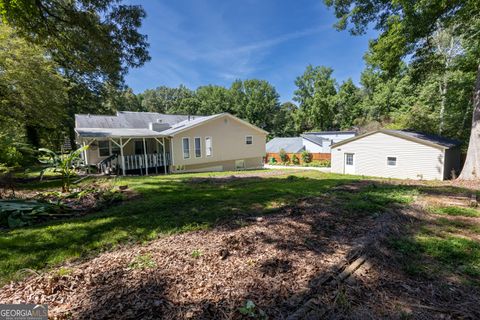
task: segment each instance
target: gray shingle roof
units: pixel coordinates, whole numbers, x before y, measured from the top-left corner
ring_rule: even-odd
[[[160,132],[155,131],[147,129],[115,128],[75,128],[76,132],[82,137],[90,138],[111,137],[133,137],[131,138],[140,137],[162,137],[167,136]]]
[[[175,124],[170,128],[161,132],[163,134],[168,135],[172,135],[178,132],[200,124],[216,117],[218,117],[223,114],[217,114],[215,115],[199,117],[189,120],[185,120],[177,123]]]
[[[419,139],[432,143],[448,148],[456,147],[457,146],[461,144],[459,141],[443,137],[436,135],[427,134],[419,132],[404,130],[384,130],[382,131],[390,132],[396,134],[401,135],[412,138]]]
[[[310,141],[320,146],[323,146],[323,142],[326,141],[328,146],[330,143],[330,139],[323,138],[319,136],[312,134],[308,134],[308,133],[306,134],[301,134],[301,137],[305,138],[305,139]]]
[[[75,115],[76,127],[79,128],[128,128],[132,129],[137,128],[148,128],[150,123],[154,122],[166,123],[171,126],[175,124],[188,119],[188,116],[184,115],[170,115],[151,112],[132,112],[123,111],[119,112],[118,111],[116,116],[93,115],[87,115],[81,114]],[[200,116],[191,116],[190,119],[201,118]]]
[[[266,145],[266,149],[267,153],[278,153],[283,148],[287,153],[295,153],[302,152],[304,149],[303,142],[301,137],[296,137],[280,138],[276,137],[269,141]]]
[[[462,142],[455,140],[435,135],[427,134],[424,133],[406,130],[395,130],[381,129],[379,130],[373,131],[348,139],[339,142],[332,145],[332,147],[336,147],[362,138],[376,133],[382,133],[417,142],[436,147],[443,149],[447,149],[459,146]]]

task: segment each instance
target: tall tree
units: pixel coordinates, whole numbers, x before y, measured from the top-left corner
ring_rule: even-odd
[[[267,131],[271,131],[273,128],[273,119],[275,114],[279,108],[279,95],[273,86],[265,80],[250,79],[245,81],[237,80],[232,84],[230,90],[233,103],[235,107],[235,112],[237,116],[248,121],[253,124]]]
[[[293,100],[299,103],[299,114],[297,128],[300,132],[316,129],[321,130],[333,129],[334,107],[334,97],[336,94],[336,81],[332,77],[333,69],[327,67],[321,66],[314,67],[310,64],[306,69],[302,76],[297,77],[295,82],[297,89],[294,93]]]
[[[140,94],[142,109],[146,111],[164,113],[196,114],[197,104],[195,101],[195,93],[191,90],[181,84],[178,88],[172,88],[164,86],[158,87],[155,89],[149,89]],[[188,105],[192,105],[192,101],[195,107],[191,107]]]
[[[388,72],[393,72],[398,69],[403,58],[412,54],[414,60],[419,53],[431,52],[432,41],[426,41],[433,37],[435,32],[440,28],[452,28],[454,36],[464,39],[465,45],[464,49],[471,58],[477,71],[477,77],[473,91],[473,107],[472,126],[466,160],[460,179],[480,179],[480,37],[478,31],[480,27],[480,2],[476,0],[450,1],[439,0],[423,1],[395,0],[325,0],[326,5],[333,7],[338,20],[337,28],[342,29],[350,28],[352,34],[363,34],[372,23],[381,33],[371,44],[373,59],[380,68]]]
[[[24,1],[8,0],[0,0],[0,12],[3,22],[15,27],[19,34],[29,41],[43,46],[69,77],[94,85],[106,81],[116,84],[120,84],[129,67],[139,67],[149,60],[147,37],[137,32],[146,13],[141,6],[129,5],[123,5],[117,0],[28,0]]]
[[[210,85],[198,87],[196,91],[196,96],[199,102],[199,108],[197,112],[200,114],[207,115],[220,113],[225,112],[233,113],[235,112],[230,93],[230,91],[225,87]]]
[[[270,133],[273,137],[290,137],[294,136],[298,133],[295,128],[295,115],[298,109],[294,103],[290,102],[286,102],[281,104],[278,110],[275,114],[273,120],[273,124],[272,129]]]
[[[44,49],[36,45],[32,45],[17,36],[13,29],[4,24],[0,24],[0,124],[0,131],[5,128],[5,124],[13,121],[24,128],[29,142],[38,147],[40,143],[39,130],[45,128],[50,130],[59,126],[66,117],[65,106],[67,102],[67,82],[57,71],[57,65],[49,59]]]
[[[360,116],[360,103],[362,99],[361,92],[359,88],[355,86],[355,85],[350,78],[341,84],[336,95],[334,100],[335,106],[335,113],[333,123],[334,121],[334,127],[338,129],[349,129],[354,125],[354,121]]]

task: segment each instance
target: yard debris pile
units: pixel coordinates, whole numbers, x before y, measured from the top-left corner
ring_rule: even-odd
[[[81,263],[68,265],[18,282],[13,282],[0,289],[0,303],[45,303],[49,305],[50,317],[57,319],[101,319],[105,318],[180,319],[230,319],[259,318],[282,319],[297,315],[297,319],[310,318],[400,318],[404,317],[425,318],[478,318],[480,314],[480,293],[477,287],[446,279],[441,282],[407,277],[401,270],[399,258],[389,249],[387,237],[392,234],[401,233],[405,224],[425,216],[420,207],[391,210],[379,217],[371,215],[356,215],[342,209],[341,198],[337,199],[331,195],[300,199],[296,205],[286,207],[278,213],[260,217],[234,219],[209,231],[198,231],[160,238],[145,245],[128,246]],[[349,186],[341,192],[355,193],[361,190],[357,186]]]
[[[0,199],[0,228],[13,228],[36,224],[49,220],[60,219],[84,215],[88,213],[93,212],[126,199],[135,197],[136,193],[124,188],[113,188],[109,185],[103,185],[94,184],[80,187],[68,193],[64,193],[56,191],[42,192],[29,192],[17,191],[15,198]]]

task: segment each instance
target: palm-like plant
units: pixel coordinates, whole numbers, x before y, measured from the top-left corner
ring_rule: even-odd
[[[80,158],[81,153],[88,149],[89,146],[84,146],[65,155],[60,155],[49,149],[45,148],[40,148],[39,151],[41,156],[39,161],[50,166],[41,171],[40,178],[41,180],[45,172],[48,171],[59,172],[62,177],[62,192],[69,192],[71,183],[71,177],[75,175],[75,169],[79,166],[75,166],[75,162]]]

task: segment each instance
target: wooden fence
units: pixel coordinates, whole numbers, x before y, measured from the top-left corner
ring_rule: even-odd
[[[313,161],[326,160],[331,160],[331,153],[310,153],[312,162]],[[277,163],[281,163],[282,161],[280,157],[279,153],[267,153],[265,159],[265,163],[269,163],[272,157],[276,159]],[[302,154],[300,153],[287,153],[290,163],[294,154],[296,155],[300,162],[301,165],[302,163]]]

